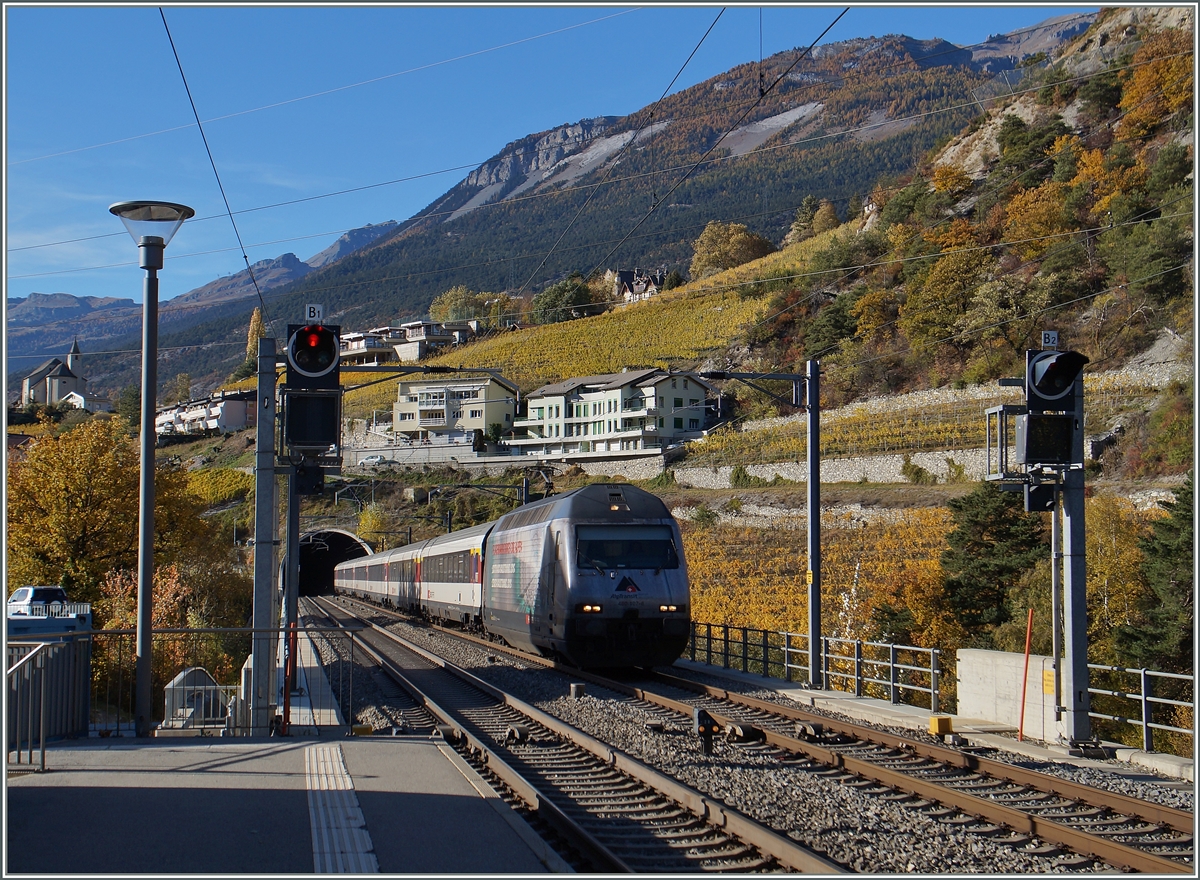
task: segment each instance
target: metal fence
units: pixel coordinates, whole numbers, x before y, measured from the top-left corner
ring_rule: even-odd
[[[44,750],[46,740],[69,736],[86,736],[88,712],[88,679],[90,660],[90,642],[86,636],[60,635],[53,640],[25,641],[10,640],[6,647],[6,698],[7,702],[6,749],[9,761],[32,764],[35,741],[41,754],[39,765],[44,770]]]
[[[822,680],[827,688],[882,699],[898,704],[919,699],[935,713],[940,710],[942,675],[940,651],[912,646],[824,637],[820,642],[818,660]],[[811,652],[808,635],[718,624],[693,622],[687,653],[691,660],[753,674],[810,684]]]
[[[255,637],[269,636],[273,644],[269,655],[283,663],[282,629],[212,628],[154,630],[152,637],[152,724],[158,736],[181,735],[246,736],[251,734],[248,694],[251,674],[246,664]],[[317,658],[305,667],[302,688],[282,695],[283,679],[276,674],[276,713],[282,713],[287,702],[297,715],[302,709],[311,712],[303,721],[305,727],[329,727],[335,714],[327,710],[335,705],[344,719],[351,716],[355,651],[348,633],[331,627],[303,627],[297,630],[298,638],[313,638],[323,646],[315,652]],[[94,648],[91,676],[90,733],[102,737],[135,736],[136,630],[102,630],[89,633]]]
[[[1194,676],[1114,666],[1089,664],[1089,693],[1093,697],[1090,717],[1113,723],[1119,727],[1128,725],[1140,729],[1143,751],[1154,751],[1155,731],[1179,734],[1190,743],[1189,752],[1194,752]],[[1183,727],[1161,721],[1169,714],[1173,720],[1186,719],[1192,726]],[[1156,707],[1160,721],[1154,721]],[[1129,714],[1116,714],[1124,710]]]

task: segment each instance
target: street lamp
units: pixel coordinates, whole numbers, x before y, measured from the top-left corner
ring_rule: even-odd
[[[137,628],[136,635],[135,736],[150,736],[152,712],[152,602],[154,507],[155,498],[154,473],[158,285],[157,270],[163,268],[165,248],[185,220],[195,215],[194,209],[180,204],[150,201],[127,201],[110,205],[110,212],[121,219],[139,248],[139,266],[144,269],[143,350],[141,390],[140,477]]]

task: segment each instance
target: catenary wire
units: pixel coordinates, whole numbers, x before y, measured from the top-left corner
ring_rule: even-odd
[[[180,59],[162,7],[158,7],[160,14],[190,105],[224,203],[248,272],[262,308],[262,316],[274,333],[274,328],[260,290],[234,218],[202,124]]]
[[[291,200],[243,209],[234,212],[235,215],[290,206],[304,202],[318,200],[411,181],[453,172],[471,168],[475,168],[492,161],[497,161],[521,155],[525,152],[527,148],[519,148],[509,153],[504,153],[483,162],[468,163],[413,175],[344,189]],[[15,252],[57,246],[61,245],[121,236],[124,233],[108,233],[100,235],[84,237],[12,248],[8,248],[8,252]],[[1042,85],[1058,85],[1072,82],[1076,82],[1105,73],[1113,73],[1151,63],[1151,60],[1107,69],[1096,74],[1085,76],[1066,78],[1049,82]],[[964,47],[955,47],[949,50],[922,56],[912,60],[919,61],[924,61],[944,55],[985,45],[990,41],[983,42]],[[904,68],[907,73],[910,61],[903,61],[895,64],[886,66],[872,72],[876,75],[894,68]],[[215,214],[204,217],[199,217],[192,220],[192,224],[227,216],[223,214]],[[859,130],[868,130],[871,126],[865,126],[859,129],[853,129],[843,133],[852,133]],[[1036,30],[1036,26],[1020,31],[1013,32],[1017,34]],[[641,113],[644,112],[644,108],[629,115],[631,119]],[[663,169],[663,173],[676,170],[683,165],[673,168]],[[677,118],[686,120],[694,117],[688,114]],[[1177,55],[1161,56],[1165,58],[1189,54],[1190,53],[1176,53]],[[836,80],[844,82],[847,78],[843,75],[839,75]],[[831,81],[822,81],[819,85],[829,85]],[[753,152],[758,152],[776,148],[762,148]],[[1025,90],[1011,94],[1026,94]],[[894,121],[905,121],[906,117]],[[597,135],[593,137],[602,137],[608,135]],[[183,128],[190,127],[190,125],[178,127]],[[694,114],[699,117],[705,114]],[[173,131],[178,129],[170,129],[166,131]],[[240,111],[244,113],[254,111]],[[568,187],[560,191],[567,191]],[[428,216],[441,216],[439,215],[424,215]],[[411,219],[420,219],[418,216]],[[978,103],[977,100],[970,103]],[[17,277],[28,277],[26,276],[13,276]],[[768,95],[764,97],[772,97]]]

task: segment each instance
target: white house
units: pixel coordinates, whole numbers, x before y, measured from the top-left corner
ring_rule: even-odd
[[[396,438],[413,441],[468,442],[474,439],[476,429],[487,435],[492,425],[500,425],[502,435],[512,430],[518,396],[517,386],[506,380],[490,376],[468,377],[420,378],[399,382],[393,418],[393,433]]]
[[[715,389],[691,373],[650,368],[593,376],[573,378],[537,389],[527,397],[526,414],[514,424],[515,436],[506,442],[526,455],[566,455],[580,453],[660,450],[680,441],[700,437],[706,422],[706,402]]]
[[[71,391],[60,400],[78,409],[82,409],[90,413],[105,412],[112,412],[114,407],[111,401],[106,398],[85,394],[75,391]]]
[[[441,323],[429,321],[415,321],[402,324],[401,328],[405,333],[405,341],[397,342],[393,346],[400,361],[407,363],[418,361],[437,349],[462,343],[477,335],[479,322],[475,320]]]
[[[373,331],[342,333],[340,337],[340,348],[339,359],[341,364],[349,366],[358,365],[378,365],[394,359],[394,352],[391,342],[381,333]]]
[[[155,422],[156,435],[164,436],[185,434],[200,435],[214,432],[227,433],[255,426],[257,422],[256,391],[239,392],[219,392],[212,397],[184,402],[157,410]]]

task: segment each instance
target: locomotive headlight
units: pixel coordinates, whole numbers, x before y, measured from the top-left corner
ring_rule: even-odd
[[[659,605],[659,612],[674,612],[678,610],[678,606],[674,605]]]
[[[584,613],[598,613],[602,611],[602,606],[598,604],[586,603],[577,606],[577,611]]]

